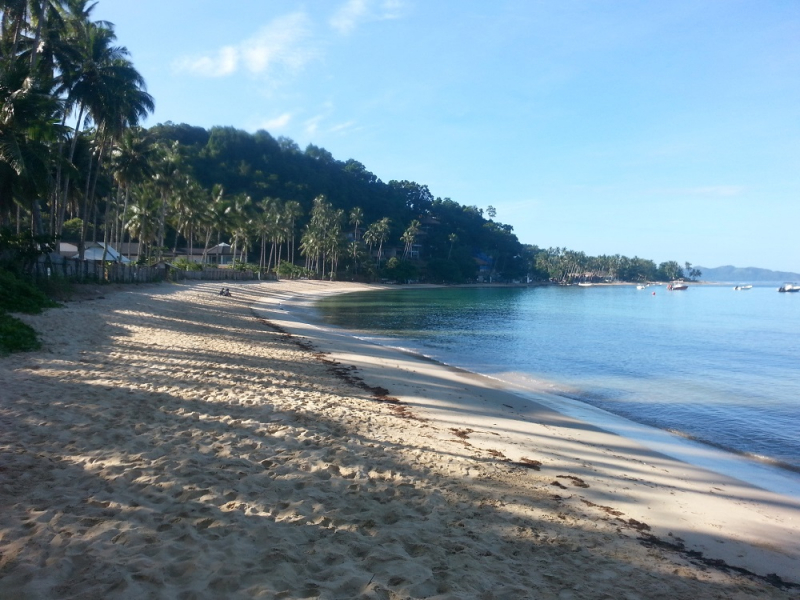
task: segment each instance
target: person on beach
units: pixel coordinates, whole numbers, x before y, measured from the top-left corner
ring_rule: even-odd
[[[226,295],[225,292],[226,292],[226,288],[224,286],[220,291],[218,295],[222,296]]]
[[[228,288],[224,288],[224,294],[222,295],[229,297],[231,296],[230,289]]]

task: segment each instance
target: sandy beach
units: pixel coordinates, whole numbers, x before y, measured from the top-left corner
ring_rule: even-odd
[[[19,316],[41,333],[42,350],[0,358],[0,595],[1,599],[174,598],[372,598],[505,599],[800,598],[800,499],[769,492],[653,452],[635,442],[524,400],[486,379],[329,330],[309,320],[305,306],[320,295],[373,288],[357,284],[283,281],[230,284],[232,298],[218,296],[219,284],[87,287],[78,300],[36,316]]]

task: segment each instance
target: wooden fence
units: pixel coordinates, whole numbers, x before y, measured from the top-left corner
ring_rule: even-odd
[[[163,264],[151,267],[109,262],[83,260],[55,255],[41,257],[33,266],[32,274],[36,279],[54,277],[79,282],[138,283],[147,283],[164,281],[199,280],[218,280],[222,281],[255,279],[259,276],[249,271],[216,268],[199,271],[186,271]]]

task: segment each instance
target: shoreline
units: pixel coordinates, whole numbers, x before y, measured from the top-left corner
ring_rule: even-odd
[[[626,437],[630,437],[651,449],[677,459],[779,494],[788,495],[800,501],[800,467],[766,456],[753,455],[678,431],[665,429],[611,412],[586,401],[556,381],[532,381],[527,375],[509,372],[495,375],[482,373],[429,356],[416,349],[393,345],[398,339],[375,337],[365,332],[350,331],[324,322],[313,305],[328,293],[318,295],[317,300],[305,299],[296,306],[303,310],[304,318],[321,327],[337,330],[370,344],[382,346],[440,364],[445,367],[457,369],[495,381],[510,392],[533,403],[543,404],[556,411]],[[441,286],[353,284],[361,287],[344,291],[373,291],[406,289],[462,287],[491,287],[491,285]],[[631,284],[607,284],[610,286]]]
[[[393,368],[405,371],[413,376],[428,362],[431,371],[447,372],[453,375],[447,380],[473,386],[471,393],[480,395],[483,388],[513,400],[529,403],[531,407],[516,406],[513,412],[523,421],[531,422],[537,418],[529,415],[549,414],[554,421],[569,420],[572,428],[594,430],[604,441],[590,440],[590,444],[609,444],[608,439],[622,438],[631,453],[640,453],[666,465],[683,480],[701,481],[704,477],[711,487],[712,482],[735,489],[743,497],[766,499],[779,505],[782,497],[793,509],[800,509],[800,486],[789,470],[785,475],[780,467],[764,463],[653,427],[635,422],[572,398],[547,393],[543,390],[531,391],[504,381],[444,363],[410,350],[374,344],[354,336],[352,332],[327,326],[318,319],[308,322],[315,300],[331,293],[393,289],[397,286],[363,286],[358,289],[347,288],[340,292],[324,291],[312,299],[310,289],[299,305],[303,307],[302,319],[295,321],[286,309],[278,313],[266,311],[263,316],[295,334],[310,337],[315,345],[338,362],[357,366],[359,372],[369,373],[403,402],[423,410],[426,417],[434,404],[396,391],[415,386],[385,372],[392,361],[391,352],[405,356],[405,361],[394,360]],[[459,411],[458,402],[442,402],[445,411]],[[464,425],[468,420],[460,421],[448,420],[439,415],[446,425]],[[647,519],[647,511],[637,511],[635,519]],[[564,405],[564,400],[580,406],[575,411]],[[661,526],[662,534],[669,535],[668,523]],[[672,488],[675,483],[664,480],[658,483]],[[482,418],[476,426],[489,428]],[[705,517],[712,519],[713,510],[708,510]],[[598,413],[603,413],[604,419],[595,418]],[[508,408],[509,404],[501,402],[502,408]],[[795,551],[800,551],[800,544],[795,544]],[[386,355],[376,360],[375,354]],[[705,552],[712,548],[705,543]],[[792,516],[796,522],[799,512]],[[722,530],[728,525],[717,525]]]
[[[308,322],[294,306],[313,296],[371,287],[319,282],[250,282],[231,285],[232,298],[218,297],[216,281],[177,285],[105,287],[64,308],[22,318],[40,332],[44,349],[2,359],[0,372],[0,593],[8,598],[152,597],[175,598],[521,598],[674,597],[793,598],[800,587],[795,568],[800,555],[799,503],[655,453],[630,440],[516,397],[488,379],[359,341]]]

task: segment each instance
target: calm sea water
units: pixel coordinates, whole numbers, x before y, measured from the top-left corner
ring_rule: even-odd
[[[327,323],[358,332],[378,342],[412,350],[451,365],[593,405],[636,422],[675,432],[729,451],[769,461],[793,471],[800,471],[800,294],[778,294],[775,286],[735,292],[732,287],[692,286],[688,291],[668,292],[663,285],[642,290],[627,286],[601,287],[481,288],[444,288],[357,293],[327,298],[316,305]]]

